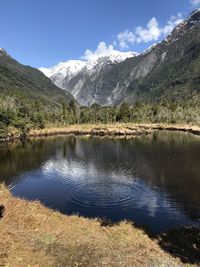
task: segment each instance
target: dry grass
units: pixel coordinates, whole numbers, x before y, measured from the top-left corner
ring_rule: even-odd
[[[154,130],[163,130],[180,131],[189,132],[200,136],[200,126],[186,125],[176,124],[172,125],[164,124],[145,124],[123,123],[114,123],[112,124],[83,124],[71,125],[64,127],[51,128],[47,128],[42,130],[31,130],[30,137],[42,136],[61,135],[71,135],[69,134],[78,135],[83,135],[116,136],[136,136],[144,134],[148,134]]]
[[[97,220],[91,220],[76,216],[66,216],[44,207],[38,202],[30,202],[13,197],[5,187],[1,184],[0,189],[0,205],[3,205],[5,209],[0,220],[0,266],[18,267],[29,266],[85,266],[89,267],[102,266],[127,266],[183,266],[181,262],[163,251],[155,240],[151,240],[143,231],[138,229],[131,224],[126,222],[122,222],[118,225],[111,226],[102,226],[101,222]]]
[[[52,128],[48,128],[41,130],[33,130],[29,133],[31,137],[38,136],[43,136],[58,135],[67,134],[80,135],[84,135],[113,136],[122,136],[126,135],[137,136],[143,134],[148,134],[149,132],[146,128],[142,127],[137,127],[136,125],[128,124],[78,124],[74,125],[69,125],[65,127]]]
[[[133,137],[150,134],[153,130],[162,130],[179,131],[188,132],[196,135],[200,135],[200,126],[187,124],[152,124],[120,123],[113,123],[111,124],[77,124],[64,126],[60,126],[52,127],[50,126],[44,129],[32,129],[28,135],[30,138],[51,136],[66,135],[76,135],[74,136],[82,135],[89,136],[94,135],[98,136],[122,137]],[[0,142],[6,142],[15,140],[20,139],[20,131],[14,128],[9,128],[9,132],[8,136],[0,140]]]

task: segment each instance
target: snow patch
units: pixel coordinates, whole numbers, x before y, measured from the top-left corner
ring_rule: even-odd
[[[0,48],[0,55],[4,55],[7,54],[6,50],[4,48]]]
[[[64,81],[66,80],[68,81],[74,77],[79,73],[84,70],[90,74],[91,74],[110,64],[114,64],[122,62],[128,58],[134,57],[140,54],[133,52],[124,52],[113,50],[112,51],[109,56],[102,56],[102,55],[94,57],[86,61],[82,60],[70,60],[65,62],[61,62],[54,66],[49,68],[46,68],[42,67],[38,69],[42,72],[49,78],[58,86],[64,89]]]

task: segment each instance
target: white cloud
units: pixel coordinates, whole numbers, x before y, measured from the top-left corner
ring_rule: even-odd
[[[148,23],[146,28],[144,28],[141,26],[136,27],[135,31],[136,41],[138,43],[144,42],[147,43],[151,41],[157,41],[161,33],[160,34],[160,30],[158,26],[158,22],[156,18],[154,16]]]
[[[84,54],[81,58],[83,60],[88,61],[92,60],[91,61],[98,59],[100,57],[113,57],[114,60],[116,60],[120,61],[124,60],[129,57],[131,57],[137,54],[138,53],[130,52],[123,52],[116,50],[115,50],[113,45],[108,45],[104,42],[100,42],[97,47],[95,51],[94,52],[88,49],[86,50]]]
[[[146,27],[140,26],[136,27],[133,31],[127,30],[126,30],[122,32],[117,35],[117,43],[121,49],[123,49],[127,48],[135,43],[140,43],[142,42],[147,43],[153,41],[157,41],[160,37],[168,35],[173,29],[174,27],[182,21],[182,15],[183,14],[179,13],[175,16],[172,16],[167,22],[165,26],[161,27],[158,22],[156,18],[154,17],[148,22]]]
[[[154,41],[154,42],[158,41],[160,37],[164,37],[170,33],[174,28],[174,27],[182,21],[182,15],[183,14],[179,13],[175,16],[171,16],[169,20],[167,22],[165,26],[159,26],[158,20],[154,17],[147,23],[146,27],[140,26],[136,27],[133,31],[129,30],[126,30],[118,34],[112,45],[111,44],[107,44],[103,41],[99,43],[95,51],[93,51],[89,49],[87,49],[81,59],[85,61],[94,60],[100,57],[112,56],[113,54],[114,56],[119,55],[121,58],[123,53],[115,49],[115,47],[117,47],[122,50],[127,49],[132,45],[136,43],[142,43],[142,42],[146,43]],[[128,57],[130,55],[126,54],[128,55],[123,55]],[[131,53],[130,56],[132,56]]]
[[[200,0],[190,0],[190,5],[191,3],[192,7],[195,7],[200,6]]]
[[[109,56],[114,50],[114,49],[113,45],[108,45],[104,42],[100,42],[98,46],[97,45],[97,49],[94,52],[88,49],[86,50],[84,54],[81,58],[85,60],[90,60],[95,59],[101,56],[103,57],[104,56]]]
[[[124,30],[126,31],[119,33],[117,37],[119,42],[120,47],[123,48],[128,48],[128,43],[130,44],[134,44],[136,40],[136,37],[134,33],[128,30]],[[117,45],[117,44],[116,40],[114,44]]]
[[[183,21],[183,18],[182,13],[179,13],[175,16],[171,16],[169,20],[168,20],[166,25],[162,28],[162,34],[165,36],[171,33],[171,32],[177,25]]]
[[[84,54],[81,58],[81,60],[88,61],[90,61],[90,66],[94,65],[92,64],[96,64],[95,62],[98,58],[103,57],[109,57],[111,61],[115,61],[119,62],[123,61],[128,58],[138,55],[138,53],[131,51],[124,52],[124,51],[115,50],[114,48],[114,44],[112,45],[108,45],[104,42],[100,42],[97,47],[95,51],[90,51],[92,50],[87,49]],[[117,47],[117,44],[116,45]]]

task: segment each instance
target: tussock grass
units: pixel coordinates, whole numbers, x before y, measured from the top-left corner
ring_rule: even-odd
[[[128,124],[120,124],[114,123],[116,124],[83,124],[69,125],[65,127],[52,128],[48,128],[40,130],[33,130],[30,132],[30,136],[34,137],[35,136],[44,136],[64,134],[85,135],[94,135],[105,136],[103,135],[112,136],[128,135],[137,136],[143,134],[148,134],[149,132],[143,127],[139,127]]]
[[[147,135],[151,133],[155,130],[160,130],[179,131],[191,133],[196,135],[200,135],[200,126],[187,124],[152,124],[120,123],[113,123],[111,124],[78,124],[63,126],[50,126],[44,129],[31,129],[29,133],[27,133],[27,137],[33,138],[40,137],[64,135],[72,135],[76,136],[81,135],[89,136],[93,135],[95,136],[122,137],[120,138],[127,137],[134,137],[143,135]],[[21,138],[19,130],[10,128],[7,136],[1,139],[0,138],[0,142],[5,142],[17,140]]]
[[[146,124],[124,123],[114,123],[112,124],[81,124],[69,125],[65,127],[57,127],[47,128],[40,130],[31,130],[29,136],[32,137],[42,136],[61,135],[89,135],[110,136],[138,136],[144,134],[148,134],[155,130],[161,130],[180,131],[192,133],[200,136],[200,126],[191,125],[175,124]]]
[[[159,266],[182,266],[181,262],[163,251],[155,240],[151,240],[143,231],[138,229],[128,222],[122,222],[118,225],[106,226],[96,219],[92,220],[76,216],[66,216],[42,206],[39,202],[30,202],[13,197],[7,188],[3,184],[0,187],[0,203],[4,208],[3,216],[0,220],[0,266],[18,267],[25,266],[85,266],[89,267],[100,266]]]

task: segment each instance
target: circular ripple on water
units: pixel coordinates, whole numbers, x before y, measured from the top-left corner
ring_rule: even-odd
[[[99,183],[92,183],[94,184],[82,185],[76,186],[71,189],[71,196],[74,202],[75,203],[81,206],[94,207],[103,207],[124,206],[128,206],[132,203],[135,198],[136,193],[141,189],[135,185],[131,184],[119,183],[105,183],[107,184]]]

